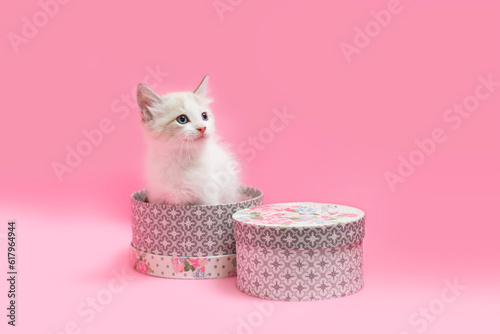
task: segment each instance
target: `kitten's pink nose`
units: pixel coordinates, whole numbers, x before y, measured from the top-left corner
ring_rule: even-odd
[[[201,127],[196,129],[201,132],[202,136],[203,135],[206,129],[206,127]]]

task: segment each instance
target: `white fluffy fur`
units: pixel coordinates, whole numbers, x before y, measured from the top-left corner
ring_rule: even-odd
[[[240,195],[239,190],[239,165],[228,149],[219,142],[215,132],[213,115],[209,107],[210,100],[206,95],[208,77],[205,77],[195,92],[176,92],[161,96],[157,95],[151,88],[142,84],[137,87],[137,99],[141,112],[144,133],[148,146],[146,164],[146,189],[148,201],[152,203],[163,203],[183,205],[190,205],[217,204],[237,201]],[[176,120],[179,115],[185,115],[190,120],[185,124],[181,124]],[[208,120],[202,120],[202,112],[207,112]],[[207,127],[203,133],[197,128]]]

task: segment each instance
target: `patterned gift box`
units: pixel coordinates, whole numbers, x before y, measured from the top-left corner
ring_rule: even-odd
[[[216,205],[173,205],[148,203],[146,199],[146,193],[143,189],[132,194],[132,241],[130,249],[130,265],[137,271],[145,274],[167,278],[188,279],[199,279],[222,278],[236,275],[236,247],[233,234],[232,215],[239,210],[261,205],[263,194],[259,189],[248,187],[242,187],[242,194],[245,199],[240,202]]]
[[[267,299],[293,301],[318,300],[345,296],[359,291],[363,286],[362,257],[362,240],[364,236],[364,212],[356,208],[340,205],[303,202],[265,205],[241,210],[233,214],[233,220],[238,268],[237,285],[240,290],[248,294]]]

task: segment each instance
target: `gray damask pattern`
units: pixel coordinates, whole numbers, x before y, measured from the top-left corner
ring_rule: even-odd
[[[204,205],[186,206],[145,203],[146,195],[144,190],[138,191],[132,195],[132,243],[134,247],[143,251],[154,254],[174,256],[192,256],[197,257],[217,255],[233,254],[237,251],[233,234],[232,214],[239,210],[261,205],[263,194],[259,189],[248,187],[242,187],[242,194],[250,199],[235,203],[216,205]]]
[[[266,226],[243,223],[233,220],[234,234],[238,243],[243,243],[255,247],[259,247],[277,249],[294,249],[298,250],[334,247],[353,243],[364,238],[365,231],[364,216],[357,220],[352,222],[336,225],[322,226],[292,227],[280,228],[275,225],[270,225]]]
[[[240,290],[248,294],[267,299],[293,301],[318,300],[345,296],[356,292],[363,288],[362,257],[362,240],[354,243],[337,247],[319,249],[297,250],[268,249],[246,245],[238,242],[237,247],[237,258],[238,268],[237,285]]]

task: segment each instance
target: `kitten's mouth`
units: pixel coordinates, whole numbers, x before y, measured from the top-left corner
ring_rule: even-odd
[[[193,140],[196,141],[197,141],[201,140],[206,139],[207,136],[203,134],[204,135],[200,135],[196,137],[195,136]]]
[[[189,141],[192,143],[197,144],[202,142],[204,138],[200,136],[196,137],[192,137]]]

